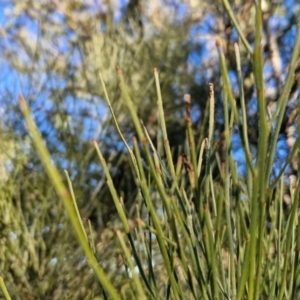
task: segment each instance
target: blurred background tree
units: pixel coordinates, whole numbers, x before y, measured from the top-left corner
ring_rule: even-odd
[[[115,68],[118,64],[123,69],[130,93],[140,117],[148,128],[152,138],[156,140],[157,113],[156,108],[156,94],[152,70],[156,66],[159,71],[166,118],[170,141],[175,150],[174,159],[185,149],[184,93],[191,94],[193,106],[192,111],[196,139],[200,144],[206,135],[205,113],[208,95],[207,82],[214,82],[217,102],[216,109],[215,139],[221,144],[218,151],[222,151],[223,127],[222,100],[219,63],[215,43],[219,38],[227,59],[227,64],[234,93],[238,106],[239,102],[234,42],[240,45],[249,127],[249,138],[253,146],[252,152],[255,159],[257,134],[256,94],[252,77],[252,67],[249,53],[238,38],[236,30],[230,22],[222,1],[159,1],[129,1],[21,1],[10,1],[2,1],[0,53],[1,69],[1,139],[10,147],[6,156],[1,158],[7,176],[1,179],[4,187],[3,196],[11,199],[10,218],[5,217],[5,209],[1,212],[6,230],[2,240],[8,241],[11,233],[20,234],[26,227],[32,238],[38,235],[44,241],[43,248],[32,246],[32,254],[23,265],[30,265],[35,271],[25,276],[29,281],[22,283],[27,291],[44,276],[45,260],[49,264],[54,257],[63,259],[70,250],[50,251],[50,245],[56,245],[55,239],[60,224],[64,224],[63,230],[64,238],[68,239],[68,225],[63,222],[64,216],[61,206],[54,195],[26,132],[18,106],[17,95],[22,93],[29,102],[39,127],[56,164],[69,171],[82,216],[90,219],[97,230],[112,225],[115,211],[101,168],[90,141],[96,138],[112,168],[115,184],[124,200],[127,209],[133,217],[138,196],[134,180],[131,174],[129,160],[116,132],[103,99],[104,94],[97,74],[101,72],[120,125],[129,141],[134,134],[133,127],[121,100]],[[266,92],[271,113],[280,93],[295,38],[299,6],[292,1],[264,1],[263,9]],[[298,75],[295,80],[278,143],[277,162],[273,173],[282,165],[295,141],[296,102],[298,97]],[[254,9],[252,0],[246,1],[235,1],[232,7],[239,25],[250,45],[254,44]],[[232,148],[243,176],[243,155],[240,151],[240,140],[237,127],[234,129]],[[49,298],[54,299],[60,295],[54,281],[48,280],[50,287],[40,287],[43,291],[48,290]],[[24,221],[22,231],[13,217],[16,208]],[[290,174],[296,174],[298,166],[295,159],[289,169]],[[47,227],[52,237],[41,233]],[[80,266],[80,250],[75,261]],[[12,267],[5,271],[13,273]],[[20,244],[20,249],[28,246]],[[65,269],[58,267],[59,272]],[[16,289],[18,296],[21,291]]]

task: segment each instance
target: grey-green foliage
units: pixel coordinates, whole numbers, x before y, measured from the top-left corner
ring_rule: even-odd
[[[193,72],[188,73],[187,59],[190,52],[189,30],[195,21],[191,20],[188,14],[181,18],[181,22],[176,21],[176,6],[171,5],[161,8],[155,5],[147,11],[147,6],[131,4],[121,12],[117,4],[108,3],[105,5],[75,2],[56,3],[40,2],[15,1],[10,3],[10,9],[6,9],[8,21],[4,27],[5,35],[2,46],[2,60],[7,62],[17,72],[16,89],[8,83],[7,90],[7,100],[16,97],[16,91],[24,94],[29,101],[34,114],[55,160],[69,169],[71,177],[83,188],[98,179],[99,166],[90,150],[89,140],[93,138],[100,139],[106,144],[106,156],[110,156],[116,167],[126,160],[120,153],[115,154],[119,149],[115,131],[111,124],[102,100],[103,95],[99,86],[98,74],[100,70],[107,81],[108,88],[118,119],[126,129],[126,133],[128,137],[133,133],[133,128],[120,101],[120,95],[115,77],[115,66],[120,65],[126,72],[126,79],[130,84],[130,91],[140,117],[147,125],[155,127],[156,112],[154,108],[156,97],[151,88],[153,67],[159,68],[166,110],[166,117],[170,128],[179,127],[184,133],[184,124],[182,120],[182,92],[194,85]],[[5,119],[23,133],[25,128],[20,128],[19,118],[16,101],[4,101],[5,110],[13,112]],[[174,144],[182,143],[179,136],[174,133]],[[123,14],[118,21],[114,19],[117,13]],[[90,188],[83,197],[90,198]],[[131,195],[135,192],[130,190],[126,195]],[[173,118],[176,111],[177,117]]]

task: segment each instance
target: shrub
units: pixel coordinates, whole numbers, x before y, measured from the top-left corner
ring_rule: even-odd
[[[268,115],[264,94],[263,57],[261,42],[262,13],[259,0],[256,5],[256,32],[254,50],[247,42],[242,32],[238,30],[241,40],[253,59],[254,77],[257,95],[259,130],[257,157],[252,157],[247,135],[248,130],[243,93],[241,66],[238,46],[235,47],[236,61],[239,78],[241,109],[237,108],[231,89],[228,72],[220,41],[215,42],[218,49],[222,77],[224,114],[224,140],[218,145],[214,139],[214,86],[209,84],[208,126],[209,130],[204,138],[195,142],[191,118],[191,97],[185,94],[186,112],[187,142],[183,154],[175,161],[168,142],[158,70],[154,69],[159,125],[157,144],[162,144],[164,149],[159,149],[153,143],[144,124],[139,119],[123,77],[122,71],[118,66],[117,71],[123,101],[131,118],[136,134],[132,141],[126,141],[115,117],[101,73],[99,77],[105,97],[121,139],[128,152],[141,201],[134,222],[127,217],[122,200],[113,184],[108,166],[96,141],[93,142],[102,165],[113,200],[122,226],[117,225],[110,234],[119,241],[119,248],[111,251],[118,257],[118,265],[110,265],[110,270],[124,266],[115,278],[105,272],[105,265],[110,263],[108,256],[106,262],[98,258],[97,251],[93,241],[93,235],[86,232],[77,207],[71,181],[66,173],[70,190],[65,187],[59,171],[52,164],[50,156],[32,119],[25,99],[20,96],[20,106],[26,120],[28,128],[53,186],[63,202],[86,258],[101,286],[104,298],[121,299],[266,299],[297,299],[299,295],[299,263],[300,233],[298,224],[299,180],[290,186],[291,203],[284,211],[282,200],[285,187],[284,171],[295,155],[299,144],[297,140],[286,162],[275,178],[271,177],[280,126],[283,120],[284,109],[288,100],[300,47],[300,37],[298,33],[285,84],[277,104],[277,109],[272,115]],[[246,171],[244,177],[239,176],[231,150],[231,138],[234,127],[238,130],[242,142]],[[236,24],[232,13],[231,21]]]

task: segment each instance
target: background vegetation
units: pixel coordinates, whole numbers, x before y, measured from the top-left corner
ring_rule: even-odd
[[[1,170],[1,240],[0,270],[12,299],[102,299],[114,295],[92,264],[94,255],[121,298],[144,297],[148,298],[263,299],[297,299],[299,292],[299,261],[300,237],[297,224],[298,194],[298,56],[298,5],[290,10],[291,2],[251,1],[237,1],[230,7],[227,1],[202,2],[140,1],[95,3],[91,1],[3,1],[1,52]],[[91,248],[75,238],[83,230],[68,221],[64,204],[70,200],[59,194],[59,185],[51,184],[44,168],[52,164],[43,156],[44,167],[28,132],[29,124],[25,125],[18,98],[21,93],[26,100],[53,160],[66,187],[69,183],[63,171],[68,170],[78,208]],[[97,142],[108,165],[112,181],[122,205],[117,214],[118,202],[111,193],[103,163],[99,159],[92,140]],[[121,242],[123,237],[137,267],[132,269]],[[136,166],[129,150],[121,140],[115,121],[120,125],[122,136],[134,150]],[[164,123],[172,153],[165,143]],[[120,211],[125,211],[127,221],[120,222]],[[144,127],[135,120],[136,116],[143,121]],[[134,270],[139,274],[139,280],[135,281]],[[116,119],[111,118],[110,103]],[[160,72],[153,75],[154,66]],[[159,110],[163,102],[164,115]]]

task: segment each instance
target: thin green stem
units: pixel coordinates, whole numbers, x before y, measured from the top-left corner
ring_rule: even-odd
[[[135,268],[133,264],[130,252],[126,245],[122,235],[120,231],[118,230],[117,229],[116,233],[124,253],[131,272],[131,275],[135,284],[136,289],[137,291],[138,299],[146,300],[147,298],[144,292],[143,287],[139,278],[137,274],[136,273]]]
[[[107,92],[105,83],[103,77],[101,73],[99,73],[99,76],[102,87],[104,92],[105,98],[107,103],[112,117],[116,128],[119,135],[127,149],[130,155],[136,175],[139,179],[139,172],[137,166],[136,160],[134,155],[123,134],[122,133],[120,128],[116,117],[113,110],[110,99]]]
[[[242,135],[241,138],[242,144],[243,146],[246,159],[247,167],[247,174],[248,192],[250,195],[252,188],[252,177],[254,170],[252,163],[251,153],[250,150],[248,138],[248,134],[247,129],[248,129],[247,122],[247,118],[245,101],[243,83],[243,79],[241,69],[241,63],[239,49],[237,44],[235,42],[235,50],[237,66],[237,70],[239,82],[240,104],[241,102],[242,119],[241,130],[240,134]]]
[[[140,150],[135,141],[134,147],[137,159],[137,161],[141,176],[140,185],[143,197],[146,203],[152,221],[155,229],[157,230],[157,238],[164,261],[168,274],[174,295],[177,297],[181,298],[183,297],[179,296],[180,292],[177,285],[171,265],[171,263],[166,248],[164,235],[157,215],[154,208],[152,201],[150,197],[150,192],[146,182],[146,179],[141,160]],[[151,163],[150,164],[151,175],[155,177],[155,181],[158,186],[161,187],[159,180],[156,174],[155,167],[154,169],[153,163],[149,157],[147,157],[147,161]],[[160,188],[160,192],[162,192],[164,196],[164,203],[169,207],[168,201],[166,196],[164,192]],[[169,208],[167,213],[171,214],[170,213]]]
[[[284,265],[283,270],[281,274],[281,282],[284,283],[288,281],[288,269],[291,263],[291,257],[293,254],[295,252],[290,250],[295,248],[293,246],[295,237],[294,230],[296,226],[297,217],[299,204],[299,199],[300,183],[298,179],[297,186],[293,192],[292,190],[292,206],[290,215],[288,220],[287,229],[285,232],[286,239],[284,247],[285,249],[285,254]],[[286,289],[286,284],[281,284],[280,287],[279,294],[277,298],[279,300],[283,299],[284,294]],[[293,268],[293,263],[292,266]]]
[[[264,165],[266,161],[268,148],[267,147],[269,132],[269,130],[266,118],[266,106],[264,94],[263,60],[263,50],[261,42],[262,40],[262,19],[261,0],[258,0],[256,4],[256,26],[255,45],[253,61],[254,61],[254,76],[256,85],[258,106],[259,127],[260,129],[258,142],[257,161],[258,176],[259,188],[258,192],[259,198],[255,201],[260,203],[258,233],[258,249],[257,249],[255,240],[255,235],[250,243],[252,244],[253,250],[251,257],[252,259],[256,259],[256,254],[254,253],[258,250],[256,272],[256,276],[254,269],[250,268],[249,281],[249,299],[257,299],[260,293],[261,283],[260,285],[261,275],[260,269],[261,269],[263,254],[263,243],[265,228],[265,221],[266,213],[265,215],[266,199],[266,190],[269,180],[266,176],[265,168]],[[251,206],[251,214],[253,213]],[[253,209],[258,209],[257,207]]]
[[[64,185],[60,174],[53,164],[48,150],[45,145],[33,119],[31,115],[30,110],[24,98],[20,95],[19,100],[21,110],[27,123],[28,131],[29,131],[50,179],[58,195],[61,199],[65,206],[69,217],[74,228],[79,242],[83,249],[89,263],[93,269],[105,291],[109,294],[112,299],[121,299],[118,293],[112,285],[101,267],[100,267],[98,262],[89,243],[86,238],[86,235],[82,227],[75,209],[74,204],[70,195],[68,191]]]
[[[109,169],[104,158],[98,145],[94,139],[93,142],[99,158],[104,170],[106,178],[107,178],[107,184],[109,188],[111,194],[113,198],[113,200],[119,216],[124,227],[125,232],[129,234],[130,229],[128,224],[127,219],[122,206],[120,199],[114,186],[112,178],[110,174]]]
[[[0,286],[4,295],[6,300],[11,300],[11,298],[4,282],[3,278],[0,276]]]
[[[194,138],[194,134],[192,126],[191,111],[191,98],[189,94],[185,94],[184,96],[184,100],[186,104],[186,116],[187,128],[189,145],[189,149],[191,157],[192,167],[190,170],[191,174],[191,185],[193,190],[196,196],[197,185],[198,187],[197,167],[197,160],[195,142]]]
[[[267,163],[266,174],[266,178],[269,178],[272,170],[274,158],[276,150],[278,138],[283,119],[285,114],[285,110],[287,103],[289,99],[291,89],[294,82],[294,76],[295,70],[300,53],[300,35],[299,20],[298,22],[297,35],[290,62],[287,75],[285,84],[283,89],[277,102],[277,108],[272,120],[270,122],[271,127],[275,122],[275,128],[274,133],[271,140],[269,149],[269,155]]]
[[[86,232],[84,228],[80,214],[78,208],[76,201],[76,200],[73,188],[72,183],[71,181],[68,173],[67,170],[64,170],[64,171],[66,175],[72,200],[75,211],[82,230],[85,235],[87,241],[88,243],[88,240]]]
[[[239,25],[239,22],[237,21],[233,12],[228,1],[229,0],[222,0],[224,6],[226,11],[228,14],[230,19],[237,31],[240,38],[241,38],[242,42],[249,53],[250,54],[254,53],[244,34],[242,30]]]
[[[159,79],[159,74],[157,69],[155,67],[154,72],[154,74],[156,86],[157,95],[158,99],[157,104],[158,104],[158,108],[160,123],[160,125],[162,132],[164,142],[164,146],[167,158],[169,169],[170,167],[171,174],[173,181],[177,182],[177,180],[174,165],[171,151],[169,143],[164,115],[163,104],[160,86]]]

